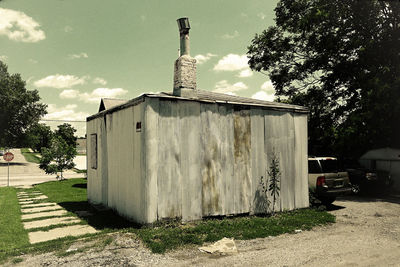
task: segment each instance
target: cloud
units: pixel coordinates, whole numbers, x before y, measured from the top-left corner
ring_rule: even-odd
[[[79,94],[79,96],[80,100],[85,102],[88,103],[99,103],[102,97],[103,98],[115,98],[126,94],[128,91],[121,88],[111,88],[113,89],[105,88],[98,88],[89,93],[85,93]]]
[[[213,57],[217,56],[217,55],[210,53],[205,54],[207,55],[200,55],[202,54],[197,55],[194,57],[199,65],[203,64],[209,60]]]
[[[30,59],[27,61],[33,64],[37,64],[38,62],[39,61],[32,59]]]
[[[4,55],[0,55],[0,60],[4,62],[8,60],[8,56]]]
[[[88,54],[84,52],[77,54],[72,54],[68,55],[68,58],[71,59],[88,58]]]
[[[97,84],[106,85],[107,83],[108,82],[104,79],[100,77],[97,77],[93,79],[92,82],[92,83]]]
[[[261,12],[262,13],[258,13],[257,15],[260,19],[264,20],[266,17],[266,15],[265,14]]]
[[[248,68],[248,59],[246,55],[228,54],[228,55],[219,60],[217,64],[214,66],[214,70],[217,71],[239,71]]]
[[[64,32],[68,33],[72,31],[74,29],[70,26],[68,25],[64,27]]]
[[[250,68],[248,68],[243,70],[239,73],[238,77],[250,77],[254,74],[253,73]]]
[[[63,90],[59,95],[60,98],[63,99],[73,99],[78,97],[79,95],[79,91],[77,90],[69,89],[65,89],[67,90]]]
[[[259,91],[257,92],[251,96],[251,98],[260,100],[269,101],[274,101],[274,97],[275,98],[273,93],[271,94],[269,94],[264,91]]]
[[[218,82],[217,82],[213,91],[213,92],[222,93],[228,93],[232,94],[234,92],[248,89],[248,86],[242,82],[238,82],[233,84],[229,84],[226,80],[222,80]]]
[[[48,114],[46,114],[43,118],[43,119],[48,120],[69,120],[73,121],[75,120],[84,121],[89,115],[88,113],[84,112],[78,112],[76,111],[77,105],[73,104],[71,105],[67,105],[63,107],[57,107],[57,105],[53,104],[48,104],[48,109],[47,107]]]
[[[22,12],[9,9],[0,8],[0,35],[5,35],[11,40],[32,43],[38,42],[45,39],[45,33],[40,28],[40,24],[33,19]]]
[[[236,29],[233,34],[228,34],[228,33],[221,36],[221,38],[226,40],[229,39],[233,39],[239,36],[239,33]]]
[[[80,85],[85,84],[87,77],[81,77],[81,78],[71,75],[63,75],[58,74],[54,75],[51,75],[37,81],[33,84],[37,87],[41,87],[62,88],[69,88],[76,85]]]
[[[270,80],[265,82],[261,85],[261,89],[266,92],[270,94],[274,94],[275,92],[275,90],[271,81]]]

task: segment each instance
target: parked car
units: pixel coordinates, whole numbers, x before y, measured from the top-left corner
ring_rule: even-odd
[[[368,189],[378,190],[382,190],[391,186],[392,182],[391,177],[389,172],[382,170],[377,170],[365,168],[359,164],[357,160],[344,160],[342,164],[344,169],[348,172],[351,185],[352,193],[357,194]]]
[[[308,177],[309,189],[312,194],[324,204],[326,205],[330,204],[335,201],[336,197],[339,196],[349,194],[351,193],[351,189],[350,184],[348,173],[339,169],[337,158],[331,157],[308,157],[308,168],[309,172]]]
[[[0,156],[3,156],[5,152],[3,151],[5,150],[0,150]]]

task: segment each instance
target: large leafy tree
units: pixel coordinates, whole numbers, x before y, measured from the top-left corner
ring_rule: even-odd
[[[309,106],[310,111],[309,124],[309,153],[320,154],[334,153],[349,156],[356,156],[370,148],[386,146],[400,147],[400,62],[400,1],[356,0],[281,0],[276,7],[276,25],[268,28],[253,39],[248,51],[250,67],[254,70],[268,73],[278,96],[288,102]]]
[[[32,126],[38,123],[40,117],[46,114],[46,105],[39,102],[40,98],[37,90],[27,90],[25,87],[25,83],[19,74],[9,74],[8,71],[7,65],[0,61],[0,146],[5,147],[13,147],[17,146],[23,142],[27,130]]]
[[[38,152],[42,152],[42,148],[45,147],[50,147],[50,143],[53,136],[53,132],[51,131],[50,126],[40,123],[38,123],[29,128],[29,129],[26,136],[25,141],[26,146],[31,148]]]

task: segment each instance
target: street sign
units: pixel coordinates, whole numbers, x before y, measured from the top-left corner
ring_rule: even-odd
[[[3,156],[3,158],[5,161],[9,161],[8,162],[13,160],[14,159],[14,155],[10,152],[6,152]]]

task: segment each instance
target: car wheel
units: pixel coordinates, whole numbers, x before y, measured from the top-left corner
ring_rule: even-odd
[[[361,187],[360,189],[360,184],[354,183],[355,184],[351,184],[351,189],[352,193],[357,195],[358,194],[360,193]]]

